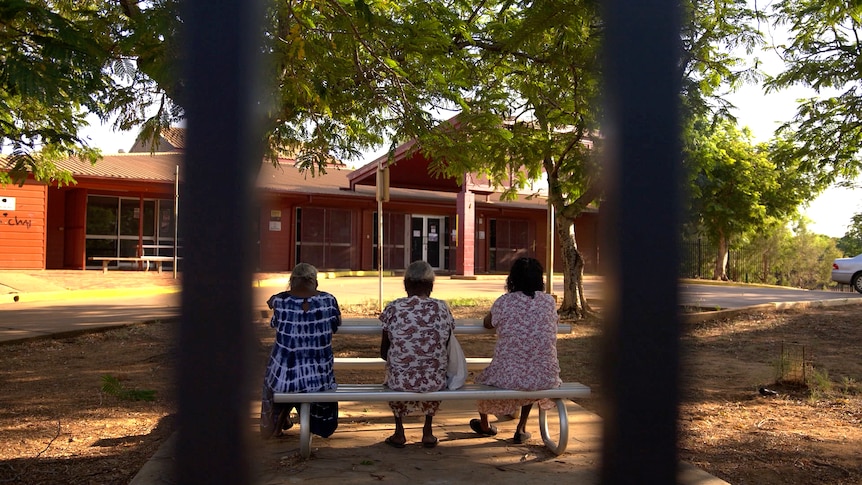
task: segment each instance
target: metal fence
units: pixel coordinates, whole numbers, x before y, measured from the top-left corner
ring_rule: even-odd
[[[683,278],[710,279],[714,278],[717,247],[713,244],[708,243],[701,240],[687,241],[680,243],[680,257],[679,276]],[[739,250],[731,249],[728,255],[728,261],[725,270],[729,279],[733,281],[746,282],[764,282],[762,273],[752,273],[751,268],[763,264],[763,257],[755,257],[761,261],[752,261],[752,257]]]
[[[666,0],[604,0],[605,48],[608,165],[606,219],[602,243],[606,272],[606,322],[601,355],[603,404],[601,484],[675,483],[678,465],[676,447],[679,364],[677,299],[680,169],[678,75],[680,16],[678,3]],[[181,210],[187,233],[178,355],[179,430],[176,451],[176,484],[250,484],[252,456],[248,429],[249,387],[260,383],[249,373],[252,347],[250,334],[252,243],[249,231],[240,230],[252,217],[252,165],[262,155],[253,148],[259,132],[255,117],[263,102],[255,98],[258,52],[254,46],[264,8],[261,1],[233,0],[189,0],[183,3],[187,66],[187,188]]]

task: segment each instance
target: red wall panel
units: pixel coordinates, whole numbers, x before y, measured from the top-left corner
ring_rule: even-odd
[[[0,188],[0,269],[45,269],[46,223],[45,219],[47,199],[45,185],[28,182],[22,186],[10,185]]]

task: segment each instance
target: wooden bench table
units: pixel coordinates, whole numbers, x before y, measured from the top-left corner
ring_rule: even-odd
[[[580,383],[568,382],[557,388],[537,391],[515,391],[477,384],[467,384],[459,389],[420,393],[392,390],[385,386],[377,384],[339,384],[337,390],[309,393],[275,393],[273,399],[277,403],[300,403],[300,453],[303,458],[307,458],[311,455],[310,408],[311,402],[360,402],[473,400],[496,399],[538,399],[547,398],[555,401],[558,414],[560,431],[558,442],[554,442],[548,430],[546,411],[539,409],[539,427],[544,444],[557,456],[566,450],[568,442],[568,418],[565,399],[586,398],[590,396],[590,388]]]

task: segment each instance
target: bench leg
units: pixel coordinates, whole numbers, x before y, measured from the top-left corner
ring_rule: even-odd
[[[102,262],[102,267],[103,273],[107,273],[108,271],[108,265],[109,261],[105,260],[103,261]]]
[[[309,459],[311,452],[311,446],[312,436],[310,430],[310,421],[311,403],[301,403],[300,408],[300,453],[303,459]]]
[[[566,450],[568,442],[568,421],[567,410],[565,400],[561,398],[554,399],[558,412],[560,433],[559,436],[559,442],[555,443],[549,434],[548,429],[546,410],[539,408],[539,427],[543,441],[547,448],[556,455],[560,455]]]

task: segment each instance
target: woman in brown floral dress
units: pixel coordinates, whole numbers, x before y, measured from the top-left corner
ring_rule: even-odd
[[[384,384],[393,390],[419,392],[437,391],[446,388],[446,372],[448,360],[447,344],[454,327],[454,318],[445,302],[430,297],[434,281],[434,271],[426,261],[417,261],[410,264],[405,273],[404,284],[407,296],[389,303],[379,317],[382,323],[381,357],[386,360],[386,376]],[[432,420],[439,407],[440,401],[406,401],[389,403],[394,415],[396,428],[394,434],[386,439],[386,443],[397,448],[403,448],[407,442],[401,418],[417,410],[425,415],[422,442],[423,446],[431,448],[437,445],[437,438],[433,435]]]

